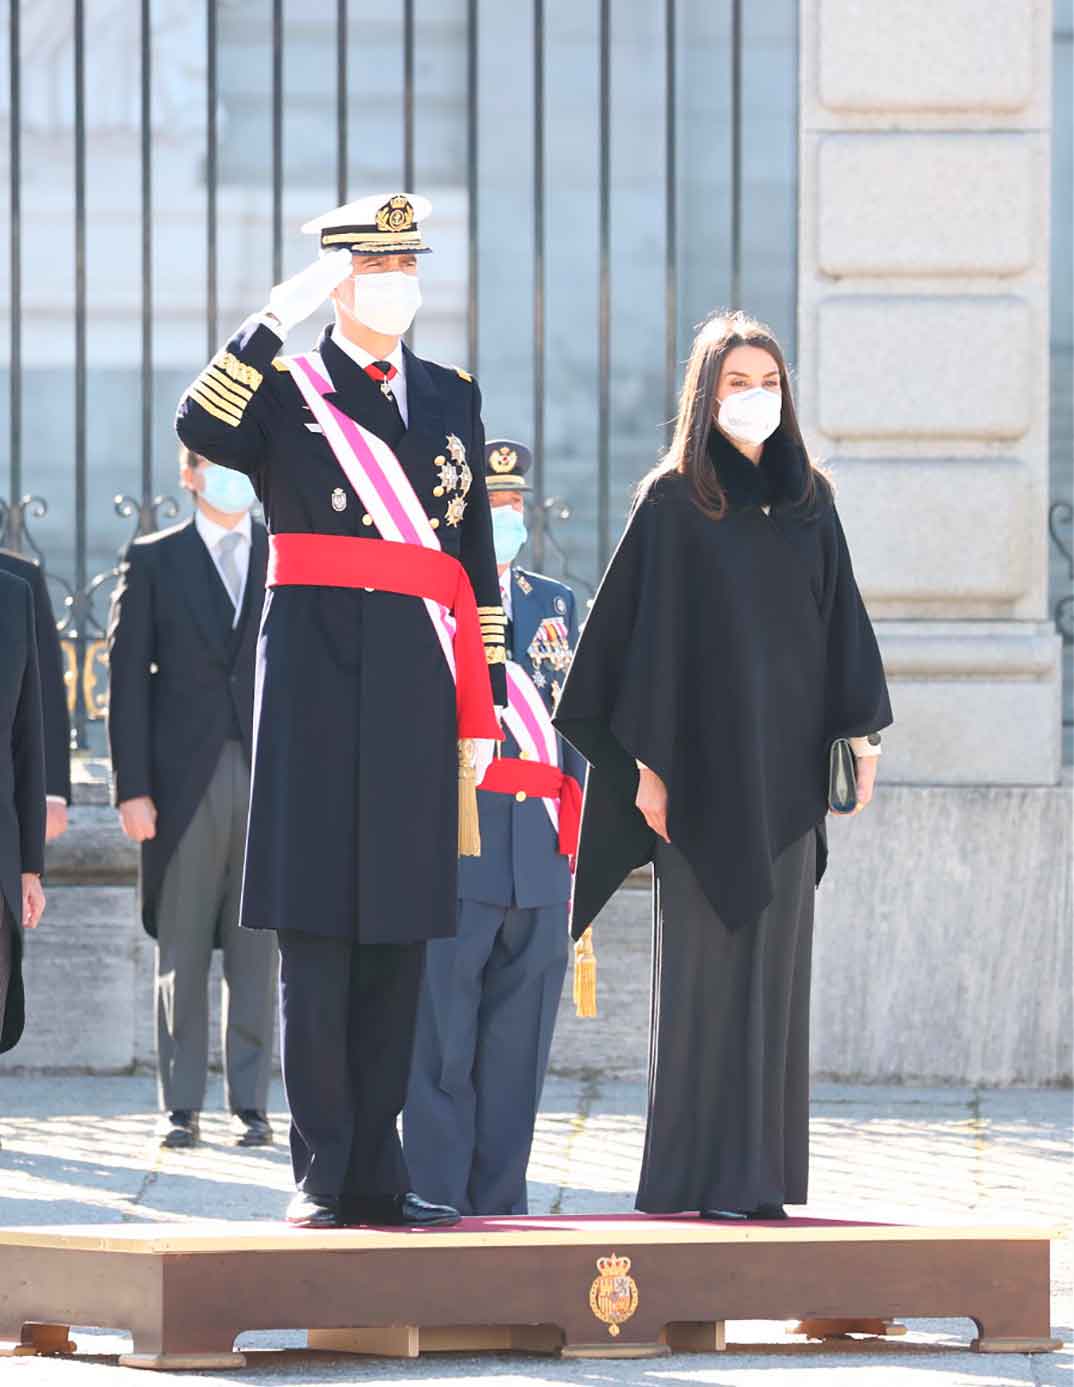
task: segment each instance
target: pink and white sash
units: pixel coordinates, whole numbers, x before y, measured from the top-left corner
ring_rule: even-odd
[[[407,474],[389,445],[324,398],[334,387],[318,351],[286,357],[293,378],[353,490],[372,519],[381,539],[440,550],[442,546]],[[455,620],[449,609],[429,598],[423,598],[453,680],[456,676],[454,649]]]
[[[559,767],[559,751],[557,737],[544,701],[526,670],[515,661],[509,660],[505,664],[509,705],[501,714],[502,724],[511,734],[519,746],[523,759]],[[544,798],[543,802],[557,837],[559,832],[559,804],[557,799]]]

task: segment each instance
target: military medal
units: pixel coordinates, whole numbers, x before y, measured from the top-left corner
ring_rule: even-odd
[[[447,451],[456,463],[463,464],[466,462],[466,453],[465,448],[461,440],[455,434],[448,434],[446,440]]]
[[[348,503],[345,491],[341,488],[335,488],[331,495],[331,504],[334,511],[341,512],[345,510]]]
[[[446,514],[446,521],[449,526],[457,526],[461,523],[466,507],[466,501],[460,496],[456,496],[451,499],[447,507]]]

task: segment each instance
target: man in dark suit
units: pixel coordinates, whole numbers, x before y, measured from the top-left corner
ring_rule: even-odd
[[[281,1043],[297,1194],[286,1215],[297,1226],[320,1228],[350,1224],[431,1225],[457,1221],[455,1209],[426,1203],[411,1184],[396,1131],[407,1085],[426,940],[454,933],[457,861],[466,821],[458,812],[477,772],[474,741],[498,739],[492,693],[505,697],[503,627],[484,474],[480,391],[468,373],[418,358],[401,342],[421,300],[418,273],[428,201],[404,193],[361,199],[305,224],[321,249],[321,258],[272,291],[265,309],[247,319],[191,385],[178,405],[177,431],[188,447],[250,477],[267,511],[273,566],[260,646],[258,731],[243,898],[243,925],[277,932],[281,954]],[[312,352],[279,357],[284,337],[331,296],[336,316]]]
[[[26,1018],[21,964],[23,930],[36,928],[46,903],[39,878],[43,870],[46,810],[43,723],[33,601],[29,586],[19,578],[0,572],[0,822],[0,1054],[13,1048],[21,1036]]]
[[[577,634],[575,599],[567,585],[511,565],[526,538],[523,501],[532,454],[523,444],[497,439],[486,444],[487,478],[507,632],[509,705],[502,715],[505,739],[478,792],[482,855],[460,862],[457,935],[429,942],[410,1084],[403,1116],[404,1151],[412,1172],[432,1197],[453,1204],[466,1214],[526,1214],[526,1172],[569,951],[568,908],[584,763],[576,751],[556,736],[550,722]]]
[[[183,449],[180,455],[180,483],[194,494],[196,509],[192,521],[136,540],[126,553],[108,624],[111,677],[108,725],[114,773],[114,793],[124,833],[141,846],[141,905],[144,928],[157,940],[157,1033],[160,1099],[166,1118],[163,1146],[196,1146],[207,1078],[208,1038],[208,975],[214,944],[223,948],[226,1092],[239,1146],[261,1146],[273,1141],[266,1113],[272,1051],[276,956],[273,937],[239,931],[240,893],[250,785],[255,651],[264,593],[268,538],[249,513],[255,498],[247,480]]]
[[[7,550],[0,550],[0,571],[19,577],[29,584],[33,598],[44,722],[47,803],[46,841],[51,841],[67,830],[67,809],[71,799],[70,762],[70,722],[59,636],[43,570],[37,563]]]

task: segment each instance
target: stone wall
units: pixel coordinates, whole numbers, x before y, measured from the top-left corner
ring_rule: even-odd
[[[880,6],[858,0],[803,0],[801,61],[799,324],[803,428],[833,472],[860,582],[875,620],[890,675],[897,721],[884,769],[899,782],[934,784],[1055,784],[1060,774],[1060,643],[1050,620],[1047,582],[1050,7],[1045,0],[982,7],[973,0],[899,0]]]

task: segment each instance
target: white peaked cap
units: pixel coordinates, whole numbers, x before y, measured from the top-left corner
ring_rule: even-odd
[[[363,254],[423,253],[430,249],[423,241],[420,225],[431,214],[431,202],[423,197],[406,193],[371,195],[345,204],[308,221],[301,226],[302,233],[318,235],[321,249],[325,251],[344,249]]]

